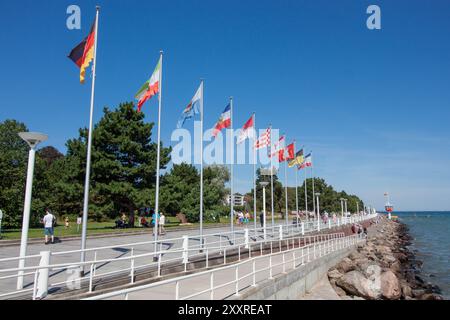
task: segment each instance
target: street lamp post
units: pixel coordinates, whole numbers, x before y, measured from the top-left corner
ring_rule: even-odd
[[[341,216],[343,219],[344,215],[344,200],[345,200],[344,198],[340,198],[341,206]]]
[[[344,199],[345,209],[345,214],[347,217],[348,213],[347,204],[348,199]]]
[[[1,209],[0,210],[0,240],[2,238],[1,233],[1,226],[3,215],[3,213]]]
[[[320,210],[319,201],[320,193],[315,193],[317,204],[317,217],[318,227],[318,231],[320,231]]]
[[[268,182],[260,182],[260,184],[263,188],[263,231],[264,239],[265,241],[267,237],[266,228],[266,196],[265,187],[270,183]]]
[[[36,148],[39,143],[47,140],[48,136],[44,134],[39,133],[27,132],[20,132],[19,135],[30,147],[29,154],[27,172],[26,188],[24,204],[23,218],[21,240],[20,250],[19,257],[20,257],[18,269],[24,268],[25,264],[24,258],[26,254],[28,235],[30,216],[31,203],[32,191],[34,168]],[[19,270],[18,274],[17,283],[17,290],[23,289],[23,270]]]

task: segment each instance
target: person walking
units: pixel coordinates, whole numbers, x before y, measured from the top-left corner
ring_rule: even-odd
[[[166,234],[165,227],[165,220],[166,218],[164,214],[165,213],[161,213],[161,215],[159,219],[159,226],[160,230],[159,230],[161,235],[165,235]]]
[[[69,219],[66,215],[65,220],[65,229],[69,229],[70,225],[69,223]]]
[[[51,236],[51,242],[53,245],[54,241],[54,224],[56,220],[55,216],[51,213],[49,209],[46,209],[46,214],[43,219],[44,229],[45,238],[45,242],[46,246],[49,242],[48,241],[48,237]]]
[[[157,231],[159,236],[159,230],[155,230],[157,222],[159,226],[160,222],[160,215],[152,210],[153,211],[152,216],[152,221],[153,233],[154,235]]]

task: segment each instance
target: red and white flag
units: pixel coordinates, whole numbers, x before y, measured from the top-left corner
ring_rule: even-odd
[[[255,143],[255,149],[261,149],[269,146],[271,142],[271,129],[269,126],[263,134],[261,134],[259,138]]]
[[[216,137],[221,130],[228,128],[231,126],[231,108],[230,104],[228,104],[223,112],[220,117],[214,128],[213,134],[213,137]]]
[[[239,144],[243,142],[247,139],[255,137],[254,136],[254,117],[252,114],[252,117],[246,122],[241,130],[240,134],[237,141],[237,144]]]
[[[295,145],[296,144],[292,143],[285,148],[284,148],[278,151],[278,161],[281,162],[282,162],[294,159],[295,157]]]
[[[285,145],[285,137],[283,134],[283,136],[279,138],[279,140],[272,145],[272,154],[268,157],[273,157],[279,154],[280,150],[284,149]]]

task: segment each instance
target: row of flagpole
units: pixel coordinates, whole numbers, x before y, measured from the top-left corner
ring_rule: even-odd
[[[158,119],[157,142],[156,179],[155,200],[155,226],[154,230],[155,252],[157,251],[159,206],[160,163],[161,135],[162,91],[163,53],[161,50],[158,64],[151,78],[145,83],[136,96],[139,112],[144,103],[157,93],[158,97]],[[90,107],[85,180],[83,210],[81,252],[81,261],[85,262],[85,256],[89,202],[89,194],[91,163],[91,157],[93,126],[96,68],[98,33],[99,9],[97,5],[95,21],[95,34],[92,70],[92,81]],[[203,246],[203,163],[204,93],[204,81],[201,80],[200,85],[190,104],[185,109],[179,122],[178,127],[182,126],[185,120],[192,117],[196,114],[200,114],[200,210],[199,217],[201,246]],[[251,128],[255,134],[252,134],[253,148],[253,154],[254,222],[255,231],[257,227],[256,220],[257,208],[256,204],[257,200],[256,194],[257,166],[256,150],[262,147],[267,147],[270,155],[271,213],[272,225],[274,225],[274,196],[273,147],[271,134],[272,126],[267,129],[264,136],[264,141],[260,144],[262,137],[256,134],[256,113],[252,113],[251,124],[246,129]],[[234,231],[234,182],[233,178],[234,170],[234,147],[233,122],[233,98],[230,96],[229,109],[229,123],[216,123],[216,132],[226,128],[231,128],[230,153],[231,157],[230,168],[230,229]],[[289,224],[288,191],[288,185],[287,174],[288,160],[293,157],[284,159],[285,165],[285,216],[286,224]],[[296,172],[296,212],[299,213],[298,192],[298,172],[301,168],[299,163]],[[307,175],[305,169],[305,210],[308,214],[307,189]],[[311,162],[311,171],[313,198],[313,207],[315,213],[314,188],[314,176]],[[90,59],[85,57],[89,44],[85,38],[83,59]],[[82,61],[80,76],[86,67],[85,62],[89,65],[89,61]],[[284,157],[285,147],[276,151],[278,155],[281,150]],[[247,132],[244,140],[250,136]],[[303,158],[303,148],[300,154]],[[197,104],[201,107],[197,111]],[[222,115],[226,114],[226,109]],[[283,139],[287,139],[284,134]]]

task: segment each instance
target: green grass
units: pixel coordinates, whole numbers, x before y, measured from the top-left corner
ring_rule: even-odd
[[[113,233],[125,233],[134,232],[142,230],[147,230],[151,233],[152,228],[145,228],[139,227],[136,219],[136,228],[115,229],[115,220],[104,222],[89,221],[87,228],[88,235],[93,235]],[[66,229],[62,220],[58,220],[58,224],[54,229],[55,238],[56,237],[81,236],[81,225],[78,231],[77,229],[77,223],[71,219],[69,228]],[[21,235],[21,229],[2,229],[1,234],[3,240],[9,240],[20,239]],[[30,228],[28,236],[29,239],[42,238],[44,237],[44,229],[43,228]],[[179,220],[174,217],[166,217],[166,229],[168,229],[179,226]],[[230,221],[223,217],[220,222],[225,223]],[[211,225],[216,223],[210,222],[205,222],[204,225]],[[192,226],[198,226],[198,223],[193,223]]]
[[[142,230],[146,230],[150,233],[152,232],[152,228],[147,228],[137,227],[137,219],[135,228],[119,229],[114,228],[115,224],[114,220],[104,222],[89,221],[87,228],[87,235],[95,235],[113,233],[125,233],[134,232]],[[81,236],[81,225],[79,230],[77,230],[77,225],[73,218],[70,222],[70,227],[66,229],[62,220],[58,220],[58,224],[55,228],[55,237]],[[21,235],[21,229],[1,229],[1,235],[3,240],[11,240],[20,239]],[[30,228],[28,236],[29,239],[44,238],[44,229],[43,228]],[[166,229],[168,229],[179,226],[179,220],[174,217],[166,217]],[[220,223],[229,224],[229,218],[225,217],[220,217]],[[218,223],[212,222],[204,222],[204,225],[213,225]],[[190,226],[198,226],[200,223],[194,223]],[[253,225],[253,220],[251,220],[249,225]],[[259,218],[258,220],[258,228],[259,226]],[[268,223],[270,223],[270,219],[268,219]],[[279,220],[277,217],[275,220]]]

